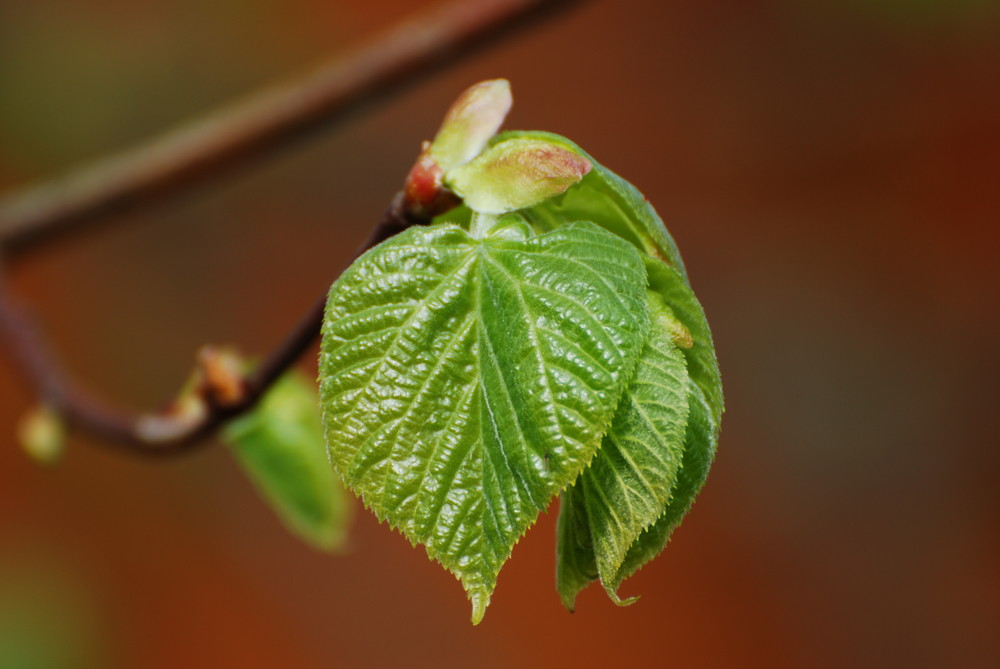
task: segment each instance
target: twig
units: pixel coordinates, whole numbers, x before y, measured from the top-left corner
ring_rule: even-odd
[[[457,0],[428,10],[295,83],[271,90],[142,146],[110,158],[54,182],[27,189],[0,201],[0,246],[7,251],[89,222],[145,205],[294,144],[313,131],[395,91],[525,23],[575,0]],[[70,380],[49,351],[29,314],[9,294],[0,266],[0,334],[19,369],[41,398],[70,424],[128,452],[151,455],[169,455],[187,452],[228,420],[252,408],[278,377],[287,370],[315,340],[321,328],[325,295],[320,297],[276,349],[249,375],[233,375],[216,365],[219,359],[203,355],[202,385],[198,389],[196,411],[186,411],[177,403],[159,413],[133,414],[107,405]],[[399,192],[359,253],[410,226],[427,222],[405,207],[403,195]],[[211,386],[212,371],[220,371],[225,393]]]
[[[28,383],[33,386],[43,402],[50,406],[72,426],[98,437],[101,443],[121,448],[129,452],[156,456],[181,454],[192,449],[228,420],[251,409],[272,384],[299,358],[316,338],[321,328],[326,295],[321,295],[273,352],[248,375],[239,380],[242,392],[235,402],[223,404],[205,400],[196,414],[185,412],[181,406],[172,405],[162,412],[147,414],[131,414],[106,404],[69,379],[46,346],[31,316],[13,300],[0,273],[0,332],[15,363]],[[423,222],[406,218],[400,209],[401,195],[397,195],[356,256],[413,224]]]
[[[375,102],[519,27],[556,9],[575,4],[573,0],[456,0],[434,7],[380,35],[298,81],[265,92],[158,139],[102,161],[56,181],[16,192],[0,202],[0,242],[5,248],[22,247],[57,232],[143,206],[291,146],[313,132]]]

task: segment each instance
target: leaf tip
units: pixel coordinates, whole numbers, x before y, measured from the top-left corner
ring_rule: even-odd
[[[575,613],[575,609],[576,593],[571,594],[569,593],[562,593],[560,596],[562,604],[566,608],[569,613]]]
[[[472,612],[471,619],[472,625],[476,626],[480,624],[483,619],[491,598],[490,594],[480,590],[473,590],[468,594],[472,603]]]
[[[335,555],[340,555],[347,552],[350,535],[348,528],[350,521],[346,514],[340,509],[336,509],[337,513],[325,522],[314,527],[302,527],[301,531],[296,532],[306,543],[316,550],[326,554]],[[341,500],[341,504],[347,500]],[[344,509],[349,508],[345,504]]]
[[[636,595],[622,599],[615,593],[609,592],[609,596],[616,605],[620,607],[625,607],[630,606],[635,603],[640,599],[640,595]]]
[[[638,594],[630,597],[622,598],[618,595],[618,590],[621,586],[621,580],[616,580],[612,582],[605,583],[602,578],[602,585],[609,599],[616,605],[620,607],[626,607],[631,605],[638,601],[640,597]]]

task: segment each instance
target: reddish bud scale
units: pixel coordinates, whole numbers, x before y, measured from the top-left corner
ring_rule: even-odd
[[[443,172],[428,151],[429,144],[425,143],[424,149],[411,169],[406,179],[404,187],[404,210],[418,216],[423,216],[433,209],[434,202],[440,197],[443,190]]]

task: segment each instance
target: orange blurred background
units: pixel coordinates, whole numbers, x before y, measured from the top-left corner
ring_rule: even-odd
[[[285,532],[218,444],[166,463],[129,459],[74,436],[65,460],[53,470],[34,466],[15,445],[14,424],[33,399],[0,359],[0,643],[0,665],[16,668],[15,653],[36,654],[43,667],[508,667],[595,666],[760,667],[983,667],[1000,665],[1000,411],[996,409],[1000,371],[1000,167],[1000,4],[992,0],[770,0],[697,3],[598,0],[463,63],[295,150],[159,207],[28,253],[10,268],[17,293],[35,308],[69,369],[109,397],[137,409],[157,406],[181,386],[200,344],[233,343],[249,354],[268,350],[335,276],[380,213],[454,95],[474,81],[503,75],[512,81],[516,102],[508,127],[559,131],[637,185],[657,207],[679,243],[715,333],[727,396],[720,455],[699,502],[665,553],[623,588],[643,599],[619,610],[595,586],[581,596],[576,614],[565,613],[554,590],[554,507],[516,548],[482,626],[470,627],[468,603],[453,578],[360,508],[348,554],[331,557],[314,552]],[[0,190],[57,174],[308,67],[419,8],[411,2],[43,0],[0,3]]]

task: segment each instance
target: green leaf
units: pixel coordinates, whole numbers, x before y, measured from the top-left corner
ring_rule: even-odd
[[[639,536],[630,549],[610,586],[615,589],[625,580],[663,551],[674,529],[678,527],[694,502],[696,496],[703,486],[715,455],[718,437],[718,424],[711,418],[711,409],[702,391],[695,383],[690,383],[688,396],[689,414],[686,429],[683,460],[671,498],[663,513],[653,526]]]
[[[521,132],[499,135],[494,143],[511,137],[544,139],[578,152],[592,162],[593,168],[582,181],[562,194],[517,211],[537,231],[555,230],[572,220],[590,220],[627,241],[644,253],[650,289],[662,298],[673,316],[664,327],[683,354],[688,379],[677,390],[686,394],[689,411],[684,441],[683,465],[669,500],[655,524],[637,537],[612,576],[609,568],[622,556],[619,549],[606,556],[600,573],[582,484],[564,491],[558,527],[557,586],[567,607],[572,609],[576,593],[600,576],[614,601],[619,584],[662,550],[702,486],[714,456],[723,408],[722,387],[711,334],[703,311],[688,282],[683,265],[675,245],[655,211],[635,188],[602,166],[568,140],[547,133]],[[464,224],[472,218],[469,208],[459,207],[438,218]],[[594,465],[601,462],[600,452]]]
[[[320,362],[321,404],[331,458],[341,475],[371,509],[459,577],[473,603],[473,623],[482,619],[499,571],[516,542],[554,495],[577,478],[596,452],[638,358],[649,328],[643,262],[634,248],[591,223],[575,223],[536,237],[522,223],[496,229],[480,240],[454,224],[410,229],[370,250],[351,266],[332,287],[326,313]]]
[[[344,490],[329,462],[318,407],[318,401],[312,383],[296,373],[290,373],[276,383],[253,411],[229,423],[221,435],[249,477],[288,529],[312,545],[325,550],[333,550],[343,545],[351,509]]]
[[[724,399],[721,378],[711,333],[702,307],[685,279],[677,272],[663,263],[647,257],[646,264],[650,286],[671,308],[674,315],[690,332],[692,345],[683,349],[691,382],[689,389],[689,413],[685,442],[685,452],[680,474],[670,503],[655,525],[632,546],[616,577],[619,584],[664,550],[673,530],[681,523],[705,483],[716,452],[724,407]]]
[[[630,604],[635,598],[620,600],[616,594],[620,584],[663,551],[672,533],[690,509],[697,494],[703,485],[714,457],[717,440],[717,425],[712,422],[708,405],[700,389],[694,383],[688,382],[688,413],[682,458],[670,499],[654,524],[640,534],[633,543],[611,579],[602,581],[611,599],[620,604]],[[583,487],[579,483],[563,492],[557,530],[557,588],[566,607],[572,612],[576,596],[590,583],[600,578],[591,530],[591,524]]]
[[[512,138],[507,141],[494,143],[475,159],[445,173],[445,183],[474,211],[487,214],[502,214],[522,209],[564,192],[567,188],[580,181],[591,168],[590,162],[578,153],[546,140],[529,138]]]
[[[561,136],[544,132],[511,131],[499,134],[491,142],[492,146],[515,139],[530,139],[547,142],[564,148],[586,159],[593,167],[579,183],[571,187],[563,194],[537,203],[521,212],[538,231],[552,230],[572,221],[583,220],[592,221],[631,243],[645,254],[668,264],[686,279],[686,272],[676,245],[657,213],[641,193],[632,185],[600,164],[574,143]]]
[[[557,562],[557,583],[564,602],[572,610],[574,596],[589,582],[583,579],[596,571],[610,597],[617,602],[618,572],[631,548],[642,532],[655,523],[668,504],[684,452],[685,429],[688,417],[687,375],[685,358],[670,335],[673,315],[656,293],[650,293],[651,333],[645,345],[634,377],[624,394],[610,429],[598,453],[574,486],[572,495],[564,495],[561,513],[567,519],[560,522]],[[586,555],[587,545],[593,554],[592,558]]]
[[[649,401],[663,419],[658,425],[672,427],[657,437],[630,428],[620,419],[629,407],[624,399],[603,446],[577,484],[563,494],[557,537],[557,587],[567,608],[572,611],[576,595],[593,580],[600,578],[609,596],[618,603],[629,603],[634,600],[618,600],[617,591],[622,582],[663,550],[674,528],[679,525],[704,483],[715,454],[722,411],[721,382],[710,332],[700,305],[682,276],[659,260],[645,258],[651,294],[658,298],[651,303],[653,329],[637,370],[636,381],[641,380],[651,351],[670,348],[683,358],[684,375],[661,388],[647,387]],[[674,469],[660,467],[657,487],[635,485],[633,467],[624,465],[621,450],[614,448],[613,439],[627,433],[637,448],[657,446]],[[636,518],[649,525],[652,500],[660,500],[659,510],[651,516],[656,521],[638,533],[625,533],[634,529]],[[673,424],[666,418],[682,404],[686,410],[685,420]],[[680,347],[675,346],[678,323],[687,334]],[[682,426],[683,447],[679,449],[677,426]],[[662,494],[664,484],[672,485],[667,498]],[[623,517],[621,510],[631,508],[631,514]],[[620,547],[631,537],[625,553]],[[625,397],[635,393],[630,385]],[[655,471],[647,465],[642,465],[647,472]],[[669,375],[656,375],[662,380]]]
[[[670,499],[654,524],[640,534],[632,544],[610,580],[602,579],[605,589],[614,602],[621,604],[631,603],[635,598],[620,600],[616,593],[621,583],[662,552],[668,542],[672,532],[682,521],[704,483],[715,454],[718,435],[718,424],[713,422],[710,409],[703,393],[697,385],[689,381],[687,387],[688,418],[686,425],[682,458]],[[579,483],[563,492],[557,529],[557,588],[566,607],[572,612],[576,596],[590,583],[600,578],[592,535],[591,523],[583,487]]]

